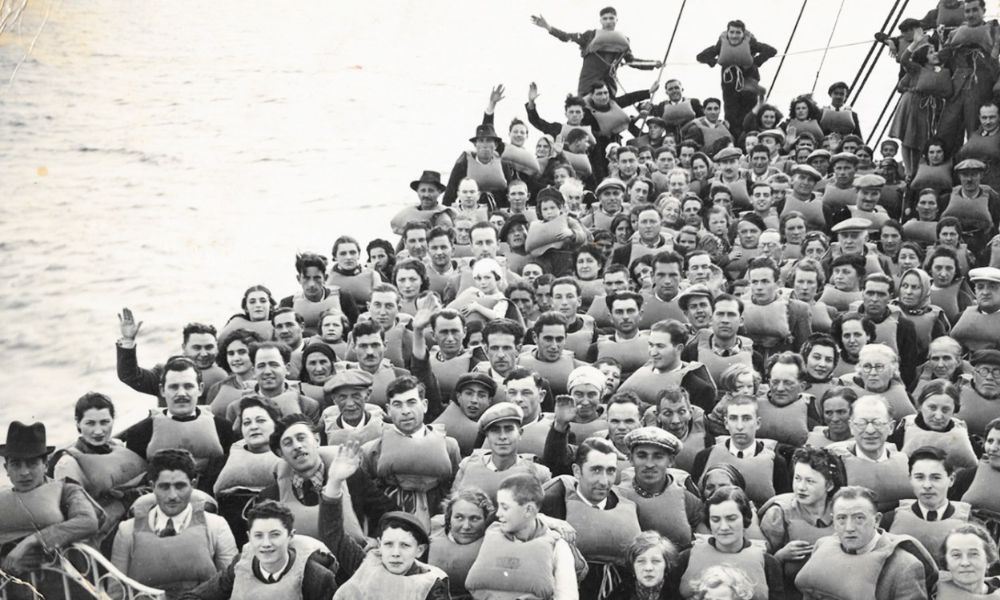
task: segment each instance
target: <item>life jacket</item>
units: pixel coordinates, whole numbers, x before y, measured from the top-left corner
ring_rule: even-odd
[[[736,364],[741,364],[752,367],[754,342],[749,338],[739,335],[739,341],[741,348],[739,352],[731,356],[722,357],[713,351],[711,342],[713,333],[709,330],[700,330],[697,335],[697,360],[705,366],[713,380],[717,385],[726,369]]]
[[[534,455],[526,454],[519,454],[514,465],[502,471],[493,470],[487,465],[492,459],[492,451],[486,451],[481,453],[477,452],[463,459],[453,486],[453,490],[457,490],[470,487],[476,487],[482,490],[495,501],[497,492],[501,482],[508,477],[517,474],[528,474],[534,476],[542,485],[552,477],[547,468],[535,462]]]
[[[822,201],[825,206],[830,206],[838,210],[847,207],[856,205],[857,193],[853,187],[845,188],[840,188],[832,184],[827,185],[823,192]]]
[[[247,330],[258,334],[262,340],[272,340],[274,331],[273,326],[270,320],[255,321],[251,321],[241,314],[232,316],[217,336],[217,340],[223,340],[234,331],[241,329]]]
[[[593,318],[598,329],[607,329],[613,327],[611,317],[606,304],[606,294],[595,296],[586,314]]]
[[[591,421],[584,423],[574,421],[569,423],[569,429],[574,435],[578,442],[591,437],[607,436],[609,424],[605,416],[600,416]]]
[[[279,410],[282,416],[286,416],[294,414],[305,414],[304,410],[304,403],[312,404],[312,400],[304,400],[302,395],[297,387],[294,387],[286,382],[286,387],[285,391],[270,399]],[[239,419],[239,402],[231,402],[226,410],[226,420],[235,424]],[[251,393],[255,390],[247,390],[244,394]]]
[[[274,477],[278,487],[279,502],[287,506],[294,516],[295,532],[318,539],[320,531],[319,522],[320,502],[313,506],[303,505],[295,495],[292,481],[294,473],[291,467],[283,460],[276,465]],[[350,493],[346,483],[342,481],[343,507],[343,519],[345,532],[355,540],[364,540],[365,536],[357,516],[352,507]],[[336,457],[337,448],[326,446],[319,448],[319,456],[323,463],[322,469],[325,474],[328,470],[330,465]]]
[[[828,436],[828,426],[816,426],[810,432],[804,445],[819,448],[825,448],[835,443]]]
[[[562,214],[549,221],[537,220],[529,224],[525,245],[525,250],[535,257],[541,256],[551,249],[563,247],[564,240],[558,240],[558,235],[571,230],[567,215]]]
[[[970,593],[954,584],[950,579],[950,574],[943,570],[940,574],[937,590],[936,600],[996,600],[1000,599],[1000,590],[996,590],[991,593],[986,595]]]
[[[68,447],[63,451],[76,461],[84,477],[84,481],[79,482],[93,498],[98,499],[113,490],[135,487],[144,481],[147,471],[147,463],[142,457],[127,448],[116,439],[110,443],[111,452],[107,454],[90,454],[82,452],[74,447]]]
[[[691,406],[691,417],[688,434],[682,440],[682,448],[675,458],[674,463],[676,467],[689,473],[693,468],[695,458],[699,452],[706,447],[706,436],[705,415],[704,411],[701,407]]]
[[[556,142],[564,145],[566,136],[572,131],[578,129],[583,131],[586,133],[592,144],[596,144],[596,140],[590,127],[589,126],[577,125],[576,126],[563,123],[561,125],[561,129],[559,133],[556,137]]]
[[[518,449],[524,453],[536,456],[543,456],[545,441],[554,421],[551,413],[544,413],[541,419],[532,423],[528,424],[523,427],[521,437],[518,443]]]
[[[835,132],[842,135],[846,135],[854,132],[855,126],[854,118],[855,112],[846,106],[839,109],[839,110],[832,107],[824,108],[821,115],[820,122],[820,126],[825,133]]]
[[[606,53],[618,54],[627,52],[630,47],[629,39],[619,31],[600,29],[595,31],[595,34],[583,54]]]
[[[667,319],[674,319],[687,324],[687,318],[680,308],[676,297],[668,301],[661,300],[655,293],[647,292],[641,294],[643,298],[643,309],[639,324],[640,329],[647,330],[654,324],[659,321]]]
[[[940,307],[944,312],[950,323],[956,323],[962,312],[959,303],[959,297],[963,280],[959,280],[944,288],[938,288],[932,285],[930,293],[930,302],[934,305]]]
[[[833,525],[819,527],[812,523],[796,518],[790,518],[789,514],[793,511],[796,505],[795,493],[784,493],[776,496],[765,503],[758,513],[762,519],[771,510],[779,511],[785,530],[785,536],[789,541],[801,541],[812,543],[823,537],[834,534]],[[791,560],[784,560],[782,564],[786,579],[792,582],[806,561]]]
[[[518,147],[511,143],[505,145],[504,150],[501,156],[501,160],[511,165],[516,171],[530,175],[534,175],[540,173],[541,169],[537,159],[534,153],[524,148]]]
[[[977,509],[984,509],[1000,514],[1000,495],[996,494],[1000,487],[1000,470],[994,469],[987,460],[981,460],[977,465],[975,475],[969,487],[962,497],[962,501]]]
[[[901,311],[895,305],[890,305],[889,310],[889,314],[881,323],[874,323],[876,332],[875,340],[879,343],[889,346],[895,352],[899,355],[899,349],[897,345],[897,336]]]
[[[133,521],[133,531],[132,550],[126,575],[140,583],[172,593],[188,591],[211,579],[217,572],[213,554],[213,546],[207,525],[205,512],[199,507],[193,507],[189,525],[175,535],[161,538],[149,527],[148,510],[136,511]]]
[[[563,150],[563,155],[567,161],[579,177],[584,178],[589,177],[593,172],[592,165],[589,158],[586,154],[574,153],[567,150]]]
[[[327,279],[327,284],[333,286],[337,286],[341,292],[350,296],[360,306],[366,306],[370,300],[375,278],[374,270],[365,269],[354,275],[344,275],[332,269]],[[433,270],[428,269],[428,275]]]
[[[245,382],[239,382],[236,376],[232,375],[224,380],[218,387],[218,391],[207,408],[212,412],[214,416],[225,419],[227,418],[227,409],[233,403],[239,400],[246,395],[248,391],[252,391],[256,383],[252,380]]]
[[[656,398],[661,390],[670,385],[681,385],[683,380],[689,373],[700,370],[705,374],[705,366],[698,362],[682,362],[679,368],[667,373],[655,373],[650,363],[641,367],[619,387],[619,391],[631,391],[636,393],[645,404],[656,404]]]
[[[567,332],[564,349],[572,352],[578,360],[586,360],[588,356],[590,347],[594,343],[595,335],[595,324],[593,319],[584,315],[577,318],[583,323],[580,328],[572,332]]]
[[[726,139],[731,143],[734,141],[731,132],[723,121],[717,121],[715,125],[710,124],[708,120],[704,117],[700,117],[691,121],[697,129],[701,132],[703,139],[702,149],[705,150],[711,149],[720,140]]]
[[[289,569],[277,582],[267,583],[260,581],[253,571],[254,554],[247,545],[234,566],[234,577],[231,597],[243,600],[272,600],[276,599],[301,600],[304,575],[309,558],[304,552],[296,552],[290,557],[291,565]]]
[[[335,405],[327,408],[322,412],[321,419],[326,435],[328,445],[339,445],[351,440],[356,441],[360,444],[379,438],[385,425],[385,412],[378,406],[366,403],[365,408],[368,420],[362,427],[354,429],[343,428],[338,422],[341,415],[339,410]]]
[[[387,396],[386,394],[388,385],[394,381],[398,376],[394,367],[382,367],[374,374],[372,386],[372,393],[367,402],[373,404],[385,410],[387,403]]]
[[[598,125],[599,133],[605,137],[617,135],[625,131],[628,127],[630,120],[628,116],[622,108],[613,100],[609,101],[609,106],[604,110],[600,110],[593,104],[592,100],[588,97],[586,102],[590,111]]]
[[[402,209],[394,215],[390,221],[392,231],[397,234],[401,234],[403,229],[407,223],[415,221],[426,222],[430,222],[434,216],[443,209],[440,205],[428,210],[422,210],[419,205],[411,205]]]
[[[730,453],[726,447],[726,440],[718,440],[706,459],[705,470],[717,464],[727,463],[737,468],[745,477],[747,484],[746,494],[757,505],[763,505],[767,500],[775,495],[773,480],[775,457],[774,451],[766,445],[755,456],[741,459]]]
[[[915,84],[914,91],[931,96],[935,98],[945,99],[950,98],[953,94],[952,73],[950,69],[942,67],[937,68],[929,66],[924,66],[918,72]]]
[[[1000,312],[985,314],[981,312],[977,306],[969,306],[962,314],[952,329],[950,335],[958,341],[970,352],[985,349],[996,348],[1000,339]]]
[[[972,384],[962,386],[960,397],[960,409],[955,416],[964,421],[971,432],[978,435],[984,435],[987,424],[992,420],[1000,416],[1000,398],[986,399],[975,390]]]
[[[152,435],[146,449],[147,457],[152,457],[158,450],[170,448],[179,448],[188,450],[192,455],[199,473],[203,473],[211,459],[223,456],[224,452],[215,427],[214,417],[209,411],[199,409],[199,414],[195,419],[187,421],[177,421],[159,410],[151,416],[153,427]]]
[[[662,233],[660,239],[657,243],[657,246],[653,247],[648,246],[640,241],[635,235],[630,245],[630,251],[629,262],[631,263],[644,256],[649,255],[654,255],[670,248],[666,242],[665,237]]]
[[[852,218],[861,218],[869,220],[872,224],[867,231],[872,232],[876,232],[891,218],[884,208],[877,205],[873,211],[866,211],[861,209],[856,206],[849,206],[848,209]]]
[[[599,339],[597,343],[597,356],[598,360],[605,358],[613,358],[619,362],[622,371],[621,375],[622,379],[626,379],[649,360],[648,347],[648,335],[640,333],[631,339],[624,341],[616,341],[610,337],[606,339]],[[600,302],[596,300],[593,306]]]
[[[853,443],[840,451],[846,471],[848,485],[866,487],[876,492],[879,510],[887,510],[897,504],[899,500],[913,498],[913,492],[909,480],[908,455],[889,448],[889,459],[877,463],[855,456],[855,447]]]
[[[997,162],[1000,158],[1000,132],[996,132],[990,136],[984,136],[977,130],[972,133],[966,142],[959,151],[958,156],[961,159],[972,158],[980,160],[988,164]]]
[[[733,66],[743,68],[754,67],[754,59],[750,47],[750,43],[751,35],[745,34],[743,39],[738,45],[733,45],[728,41],[725,31],[720,36],[720,50],[717,62],[721,67],[726,68]]]
[[[459,283],[461,274],[457,266],[444,275],[440,274],[432,267],[427,267],[427,274],[430,290],[436,292],[439,296],[444,297],[445,291],[449,286],[456,287]]]
[[[334,600],[384,600],[389,597],[395,600],[425,600],[437,581],[447,577],[446,573],[434,566],[415,561],[422,572],[409,575],[398,575],[390,573],[384,566],[377,549],[369,552],[351,578],[342,585],[333,596]]]
[[[679,127],[691,121],[697,116],[690,99],[685,99],[675,104],[666,103],[662,104],[662,113],[661,117],[668,127]]]
[[[570,478],[563,478],[565,489],[566,520],[577,532],[577,547],[588,563],[624,565],[624,549],[641,531],[635,503],[613,492],[619,501],[614,508],[602,510],[595,508],[583,500],[578,494],[575,481]]]
[[[924,246],[931,245],[936,242],[936,231],[937,221],[920,221],[912,218],[903,225],[902,233],[905,241],[913,241]]]
[[[582,311],[586,313],[596,297],[604,294],[604,285],[601,279],[582,280],[577,277],[577,282],[580,286],[581,292]],[[583,316],[585,320],[589,317]],[[593,320],[590,325],[593,326]]]
[[[946,451],[946,463],[955,469],[976,467],[978,460],[971,443],[968,428],[963,420],[952,418],[953,425],[949,431],[943,432],[929,430],[919,427],[915,421],[915,414],[903,418],[904,432],[902,451],[909,456],[914,451],[924,446],[931,446]]]
[[[961,1],[956,1],[954,6],[949,8],[945,5],[947,0],[937,2],[937,12],[936,25],[942,25],[946,27],[956,27],[961,25],[965,20],[963,5]]]
[[[765,349],[771,349],[790,341],[791,333],[788,321],[789,300],[783,297],[779,297],[767,305],[759,305],[753,302],[746,303],[744,313],[744,330],[747,335]]]
[[[764,397],[758,400],[758,416],[761,423],[757,433],[757,437],[770,439],[796,447],[803,445],[808,437],[809,431],[807,416],[809,401],[804,396],[784,406],[779,406]]]
[[[443,399],[450,398],[454,390],[456,384],[461,375],[468,373],[470,362],[472,355],[472,351],[465,351],[454,357],[441,362],[436,352],[430,352],[428,357],[431,369],[435,377]]]
[[[832,327],[832,317],[830,316],[829,307],[823,302],[818,300],[810,306],[811,324],[814,332],[822,332],[826,333],[830,331]]]
[[[575,369],[577,364],[576,360],[571,352],[564,350],[563,355],[556,362],[548,362],[537,359],[531,352],[521,354],[518,358],[518,365],[532,370],[546,379],[554,395],[566,394],[569,374]]]
[[[249,451],[246,447],[246,442],[241,440],[231,446],[229,455],[224,466],[218,476],[213,488],[214,494],[218,497],[240,489],[244,490],[259,491],[267,487],[274,482],[275,468],[284,461],[268,449],[259,453]]]
[[[953,216],[960,220],[964,232],[987,230],[992,229],[992,219],[988,207],[986,194],[982,194],[974,199],[968,199],[961,192],[961,187],[959,186],[953,190],[947,206],[942,213],[941,217]]]
[[[424,437],[414,438],[405,436],[398,432],[395,427],[388,427],[382,433],[381,446],[376,465],[376,473],[379,478],[406,490],[428,491],[437,487],[444,480],[450,479],[454,474],[451,460],[448,452],[446,436],[426,427]]]
[[[303,317],[304,323],[304,335],[310,336],[319,334],[319,321],[321,314],[329,310],[341,312],[341,305],[339,288],[335,287],[327,288],[329,291],[324,298],[316,302],[307,299],[301,291],[294,293],[292,301],[292,307],[295,313]]]
[[[553,598],[555,593],[555,548],[560,536],[546,528],[545,532],[527,541],[513,539],[501,531],[499,523],[494,523],[486,531],[480,552],[468,572],[466,587],[474,599],[527,598]]]
[[[843,551],[836,536],[826,536],[816,541],[812,555],[795,579],[795,586],[802,592],[804,597],[828,600],[874,600],[876,588],[885,564],[897,549],[911,553],[923,563],[925,571],[936,572],[934,561],[916,540],[908,536],[882,533],[882,538],[871,551],[861,554],[849,554]]]
[[[708,568],[719,564],[726,564],[734,566],[742,570],[749,578],[753,585],[753,600],[767,600],[769,596],[765,570],[765,551],[758,545],[752,544],[735,553],[728,553],[720,551],[706,539],[700,538],[695,540],[690,552],[688,566],[681,578],[680,587],[680,596],[686,600],[699,597],[698,591],[693,587],[693,582],[699,579],[704,571]]]
[[[66,521],[66,516],[62,513],[61,505],[64,481],[60,480],[50,480],[27,492],[16,492],[10,487],[0,488],[0,513],[3,517],[0,527],[0,544],[19,540],[46,528]]]
[[[781,212],[782,217],[788,212],[795,211],[802,213],[805,218],[807,226],[809,230],[823,230],[826,226],[826,218],[823,209],[824,204],[823,200],[815,198],[807,202],[797,198],[792,194],[787,194],[785,204]]]
[[[935,190],[940,194],[953,188],[952,169],[952,163],[949,161],[936,166],[931,166],[923,162],[918,165],[916,173],[912,182],[911,181],[910,189],[918,191],[925,188],[931,188]]]
[[[955,48],[965,46],[969,46],[981,51],[988,55],[992,49],[993,41],[988,24],[984,23],[976,26],[971,26],[964,24],[958,26],[953,32],[945,45]]]
[[[446,435],[455,439],[458,443],[462,456],[469,456],[474,448],[479,432],[478,422],[469,418],[463,413],[461,407],[453,401],[448,403],[443,412],[432,423],[436,425],[444,425],[446,429]]]
[[[862,300],[862,294],[860,291],[846,292],[840,290],[831,285],[826,284],[819,300],[825,304],[834,308],[840,312],[847,312],[850,308],[851,304]]]
[[[502,160],[498,157],[494,157],[489,163],[485,164],[481,163],[477,158],[474,152],[466,151],[467,177],[474,179],[477,183],[481,191],[494,192],[506,190],[507,184],[508,183],[502,167]]]
[[[919,518],[914,512],[912,506],[916,500],[902,500],[896,510],[889,531],[894,534],[904,534],[912,537],[921,542],[926,549],[935,553],[942,548],[948,534],[951,530],[968,522],[971,511],[971,506],[963,502],[950,502],[951,506],[955,509],[952,516],[934,521],[929,521]],[[940,566],[944,567],[943,561]]]
[[[793,128],[795,129],[795,135],[798,136],[807,133],[811,135],[818,145],[825,135],[817,119],[808,119],[804,121],[790,117],[786,123],[786,130]]]
[[[685,490],[675,478],[666,487],[662,493],[649,499],[636,492],[632,483],[622,483],[614,487],[617,496],[629,499],[636,505],[639,523],[643,531],[654,530],[666,537],[680,549],[690,546],[693,534],[685,511]]]
[[[468,544],[459,544],[453,541],[445,532],[442,526],[433,530],[430,536],[430,545],[428,559],[428,563],[444,571],[448,577],[450,593],[452,598],[468,597],[468,592],[466,588],[466,577],[480,552],[484,539],[480,538]],[[434,525],[434,519],[432,519],[432,528]]]
[[[861,397],[865,395],[877,395],[883,397],[889,405],[890,417],[896,421],[910,415],[915,415],[917,411],[912,400],[901,382],[892,382],[887,390],[880,392],[872,392],[865,389],[863,385],[859,384],[855,374],[850,374],[840,377],[840,383],[852,389]]]

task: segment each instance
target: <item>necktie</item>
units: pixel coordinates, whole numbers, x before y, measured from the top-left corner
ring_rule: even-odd
[[[319,500],[315,487],[311,479],[304,479],[302,487],[302,495],[301,502],[306,505],[310,506],[318,504]]]
[[[927,512],[926,519],[927,521],[932,522],[937,520],[937,511],[932,510]]]
[[[737,452],[737,458],[739,459],[743,459],[744,457],[744,452],[741,450]]]
[[[166,525],[159,533],[159,537],[171,537],[177,534],[172,518],[168,518]]]

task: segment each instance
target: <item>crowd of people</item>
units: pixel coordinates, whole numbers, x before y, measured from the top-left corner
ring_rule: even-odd
[[[296,290],[280,299],[263,283],[246,288],[238,312],[221,327],[193,322],[180,331],[182,353],[146,370],[137,358],[142,322],[126,307],[119,316],[118,379],[156,401],[148,419],[117,429],[113,393],[84,393],[73,409],[80,439],[64,449],[47,446],[45,424],[12,422],[0,451],[12,487],[0,491],[0,554],[7,597],[31,597],[27,573],[39,591],[63,585],[39,567],[58,549],[83,541],[104,553],[124,577],[182,600],[456,598],[788,600],[792,599],[895,600],[1000,598],[997,549],[1000,521],[1000,113],[997,103],[1000,27],[984,20],[984,0],[942,0],[928,16],[902,20],[899,36],[876,35],[901,66],[892,137],[867,146],[845,82],[830,84],[825,108],[808,93],[791,99],[787,116],[766,98],[758,67],[778,53],[734,19],[697,61],[721,68],[722,97],[691,98],[676,78],[665,81],[666,100],[651,102],[658,87],[618,95],[617,66],[658,69],[663,63],[636,59],[611,7],[600,11],[600,28],[579,34],[560,31],[539,14],[531,20],[559,40],[579,44],[583,58],[579,90],[565,99],[565,122],[547,121],[538,112],[539,85],[530,84],[524,113],[499,137],[494,123],[507,89],[493,88],[481,122],[447,178],[429,169],[409,184],[417,198],[389,223],[397,240],[337,237],[330,252],[295,256]]]

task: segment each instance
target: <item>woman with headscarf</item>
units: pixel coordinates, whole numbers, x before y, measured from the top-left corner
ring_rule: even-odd
[[[916,331],[918,344],[920,349],[919,357],[926,357],[930,342],[936,338],[947,334],[950,330],[950,324],[942,309],[931,304],[930,295],[932,282],[930,275],[920,268],[911,268],[901,274],[897,297],[892,303],[900,308],[902,318],[912,322]]]
[[[298,375],[300,393],[313,398],[322,403],[324,402],[323,386],[336,372],[335,366],[338,360],[337,355],[331,347],[324,343],[311,342],[307,344],[302,352],[301,369]]]

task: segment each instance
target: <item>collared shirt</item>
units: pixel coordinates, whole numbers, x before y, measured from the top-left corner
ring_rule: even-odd
[[[405,437],[416,439],[420,439],[424,438],[427,434],[427,426],[422,426],[417,430],[413,433],[409,434],[403,432],[397,427],[394,424],[393,427],[396,432]]]
[[[303,501],[304,489],[305,480],[310,480],[313,486],[313,491],[317,496],[317,501],[319,492],[323,489],[325,482],[324,470],[322,460],[314,472],[307,477],[297,473],[293,473],[292,480],[293,492],[300,501]]]
[[[979,130],[979,134],[983,137],[990,137],[996,135],[999,131],[1000,133],[1000,128],[996,128],[998,129],[989,130],[981,129]]]
[[[168,520],[172,520],[173,526],[176,532],[179,533],[189,525],[193,514],[193,509],[191,503],[180,513],[172,517],[168,517],[162,512],[158,506],[149,511],[148,518],[149,527],[158,534],[167,526]]]
[[[741,450],[736,447],[732,439],[729,439],[726,446],[728,451],[734,456],[742,456],[744,458],[751,458],[756,456],[758,451],[758,445],[756,441],[747,448]]]
[[[874,460],[866,456],[855,443],[855,456],[860,459],[866,461],[874,463],[881,463],[886,461],[889,459],[889,455],[887,447],[883,446],[882,450],[880,454],[879,458]]]
[[[710,347],[712,352],[719,357],[730,357],[739,354],[743,351],[742,341],[737,337],[736,340],[736,344],[729,348],[722,348],[716,345],[716,337],[714,333],[710,337]]]
[[[854,554],[866,554],[872,551],[879,541],[881,537],[881,533],[877,532],[872,539],[863,547],[858,549]]]
[[[946,518],[946,513],[950,505],[950,504],[946,497],[941,505],[930,509],[926,509],[917,502],[913,503],[913,512],[922,519],[928,521],[938,521]],[[929,519],[928,516],[931,512],[935,513],[935,519]]]
[[[345,421],[342,416],[338,418],[338,424],[342,430],[357,430],[363,428],[367,424],[371,416],[366,410],[363,414],[362,418],[357,425],[352,425]]]
[[[264,580],[270,582],[275,582],[280,580],[289,566],[290,561],[289,556],[286,552],[282,565],[275,571],[269,571],[263,567],[263,564],[257,561],[258,568]]]

